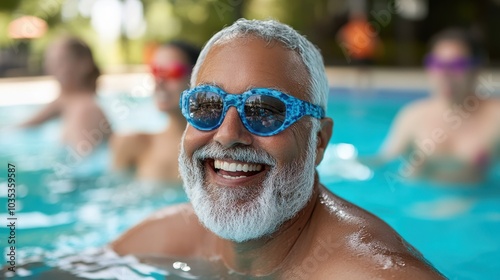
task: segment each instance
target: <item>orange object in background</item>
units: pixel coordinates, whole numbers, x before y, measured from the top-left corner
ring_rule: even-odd
[[[8,34],[10,38],[15,39],[30,39],[39,38],[43,36],[47,32],[48,26],[45,20],[34,16],[23,16],[10,22],[8,26]]]
[[[345,43],[344,45],[353,59],[358,60],[371,59],[374,57],[377,45],[377,36],[369,22],[365,18],[361,17],[356,17],[348,22],[341,30],[339,35],[341,40]]]

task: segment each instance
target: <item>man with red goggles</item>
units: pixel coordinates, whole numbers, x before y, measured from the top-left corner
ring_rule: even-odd
[[[167,128],[162,132],[155,134],[140,133],[129,135],[116,135],[112,138],[113,162],[115,169],[134,169],[138,178],[158,181],[179,182],[177,158],[178,154],[178,147],[186,122],[178,105],[181,92],[188,87],[191,70],[198,57],[199,49],[193,45],[180,41],[173,41],[163,45],[159,46],[154,53],[150,66],[151,73],[154,78],[155,86],[153,95],[158,109],[166,114],[169,120]]]

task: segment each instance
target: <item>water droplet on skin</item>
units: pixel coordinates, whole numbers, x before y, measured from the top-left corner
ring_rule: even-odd
[[[179,269],[186,272],[191,270],[190,266],[188,266],[188,264],[183,262],[177,261],[173,263],[173,268],[175,269]]]

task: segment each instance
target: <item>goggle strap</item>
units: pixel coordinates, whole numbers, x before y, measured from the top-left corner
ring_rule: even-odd
[[[320,119],[324,117],[324,110],[320,106],[312,104],[308,102],[304,102],[304,114],[310,116]]]

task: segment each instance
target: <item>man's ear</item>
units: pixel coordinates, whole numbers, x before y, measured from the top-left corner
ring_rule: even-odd
[[[317,138],[316,157],[315,165],[318,166],[322,160],[330,139],[332,135],[334,122],[331,118],[324,118],[320,120],[320,129],[317,134]]]

